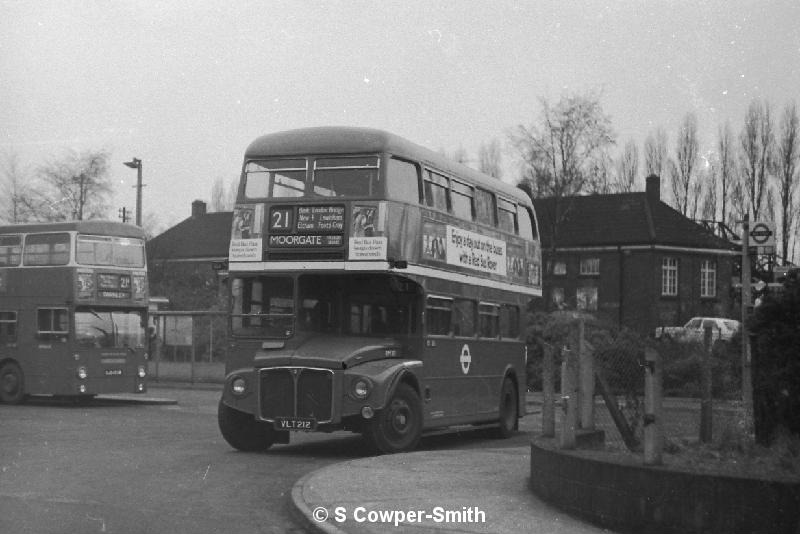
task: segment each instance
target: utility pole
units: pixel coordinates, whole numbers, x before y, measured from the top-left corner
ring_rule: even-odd
[[[140,227],[142,226],[142,186],[143,188],[142,179],[142,160],[134,157],[131,161],[123,163],[128,167],[137,169],[137,185],[133,187],[137,188],[136,204],[136,219],[135,224]]]
[[[742,288],[741,293],[742,302],[741,307],[742,364],[742,398],[745,433],[750,439],[754,434],[753,395],[751,369],[751,350],[748,323],[752,307],[751,300],[751,268],[749,246],[749,213],[744,218],[743,225],[741,265]]]

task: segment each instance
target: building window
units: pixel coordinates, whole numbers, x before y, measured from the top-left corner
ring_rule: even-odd
[[[563,287],[553,287],[551,290],[551,300],[552,304],[555,309],[563,309],[565,305],[565,296]]]
[[[701,264],[700,282],[701,286],[700,291],[702,297],[716,297],[716,262],[712,260],[704,260]]]
[[[562,261],[556,261],[552,263],[552,271],[553,275],[566,275],[567,271],[566,262]]]
[[[584,311],[596,311],[598,308],[598,287],[578,287],[576,294],[576,299],[577,309]]]
[[[665,257],[662,261],[662,288],[661,292],[662,296],[677,296],[678,292],[678,259],[673,257]]]
[[[599,258],[585,258],[580,260],[580,275],[599,275],[600,270],[599,267],[600,262]]]

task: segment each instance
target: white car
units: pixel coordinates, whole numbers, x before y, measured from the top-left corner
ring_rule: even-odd
[[[719,340],[728,341],[739,331],[741,325],[739,321],[724,318],[708,317],[694,317],[681,327],[658,327],[655,331],[655,339],[671,339],[684,342],[688,341],[695,342],[703,342],[704,338],[704,331],[706,327],[711,327],[712,334],[712,342]]]

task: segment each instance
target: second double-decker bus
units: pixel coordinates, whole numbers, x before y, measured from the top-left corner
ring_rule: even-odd
[[[522,191],[387,132],[366,128],[328,127],[288,131],[259,137],[247,148],[234,214],[228,264],[231,299],[231,344],[218,416],[222,436],[239,450],[265,449],[276,443],[288,443],[291,432],[349,430],[361,433],[377,452],[390,453],[413,449],[424,432],[457,425],[494,425],[502,437],[512,434],[524,412],[526,346],[521,338],[523,311],[532,297],[541,296],[541,254],[532,202]]]
[[[148,290],[146,274],[145,237],[141,228],[123,223],[93,220],[72,222],[23,224],[0,226],[0,402],[21,403],[27,395],[40,394],[85,398],[104,393],[140,393],[146,391],[147,357],[145,350]]]

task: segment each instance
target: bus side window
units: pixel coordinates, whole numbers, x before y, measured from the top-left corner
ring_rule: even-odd
[[[0,235],[0,266],[18,266],[21,259],[21,238],[17,235]]]
[[[13,311],[0,311],[0,343],[9,342],[15,342],[17,338],[17,312]]]
[[[473,194],[472,187],[466,184],[453,180],[451,182],[451,193],[450,197],[452,206],[452,211],[454,215],[465,220],[469,221],[473,220]]]
[[[524,206],[520,205],[517,207],[519,230],[519,235],[525,239],[536,239],[538,238],[536,230],[530,210]]]
[[[427,299],[426,312],[426,329],[428,335],[450,335],[451,331],[451,323],[453,302],[450,298],[430,297]]]
[[[475,190],[476,212],[476,220],[481,223],[491,226],[495,226],[496,201],[494,195],[490,192],[479,188]]]
[[[516,206],[510,201],[500,198],[498,201],[498,226],[500,229],[510,233],[517,233],[518,229],[517,220],[517,215]]]
[[[425,175],[424,182],[425,202],[427,206],[444,211],[448,211],[448,202],[447,195],[448,191],[446,178],[429,170],[425,170]]]
[[[506,338],[518,338],[520,333],[520,315],[519,308],[514,305],[502,305],[500,309],[500,327],[501,337]]]
[[[499,335],[499,306],[494,304],[480,303],[478,307],[479,319],[479,336],[483,338],[497,338]]]
[[[41,308],[37,310],[37,334],[39,338],[46,339],[52,339],[63,338],[67,336],[69,331],[68,318],[68,310],[61,308]]]
[[[453,333],[455,336],[468,337],[473,337],[475,333],[476,315],[475,302],[471,300],[458,298],[454,300],[453,311]]]
[[[422,203],[422,196],[420,188],[419,169],[416,164],[392,157],[389,158],[386,173],[386,185],[388,198],[402,202],[415,203]]]

